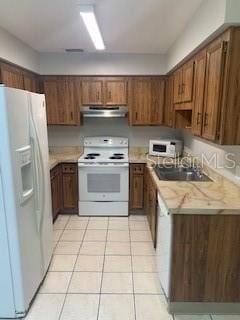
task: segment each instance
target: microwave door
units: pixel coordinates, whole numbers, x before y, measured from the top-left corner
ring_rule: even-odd
[[[154,150],[152,151],[158,153],[162,153],[166,154],[167,150],[167,145],[165,144],[153,144],[152,150]]]

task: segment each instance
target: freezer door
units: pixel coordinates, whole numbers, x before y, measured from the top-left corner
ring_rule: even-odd
[[[31,120],[30,129],[30,134],[32,142],[35,168],[36,175],[35,176],[35,182],[38,224],[38,229],[40,236],[43,271],[43,275],[45,275],[49,265],[52,255],[52,214],[50,181],[49,158],[46,115],[45,96],[43,95],[33,93],[29,93],[30,105],[30,122]]]
[[[6,88],[2,86],[0,89],[0,126],[1,130],[0,139],[1,150],[0,155],[0,160],[4,205],[5,203],[5,214],[7,234],[7,239],[9,250],[9,256],[11,267],[12,283],[14,294],[16,316],[24,315],[42,280],[41,252],[40,240],[37,228],[37,224],[35,208],[33,179],[32,174],[32,161],[29,131],[29,101],[27,92],[18,89]],[[0,296],[4,296],[7,292],[0,286]],[[8,317],[2,311],[0,308],[0,317]]]

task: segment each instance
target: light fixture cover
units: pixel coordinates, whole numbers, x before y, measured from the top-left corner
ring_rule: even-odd
[[[95,14],[93,5],[81,5],[79,6],[80,12],[80,14],[83,20],[89,34],[93,42],[96,49],[99,50],[104,50],[105,48],[105,46],[103,40],[97,21]]]

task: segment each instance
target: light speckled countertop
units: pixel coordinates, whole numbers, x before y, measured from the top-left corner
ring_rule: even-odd
[[[148,166],[154,182],[162,198],[170,213],[175,214],[240,214],[240,187],[221,175],[216,171],[204,165],[204,172],[214,181],[208,182],[194,182],[172,181],[167,181],[159,180],[151,166],[154,162],[161,163],[166,159],[162,157],[149,157],[147,154],[148,148],[134,147],[129,149],[129,163],[144,163]],[[82,153],[84,148],[78,147],[72,147],[56,148],[50,148],[49,160],[51,169],[60,162],[76,162]]]
[[[83,148],[81,147],[50,147],[49,156],[49,165],[50,169],[54,168],[57,164],[62,163],[71,162],[77,162],[79,158],[83,152]]]

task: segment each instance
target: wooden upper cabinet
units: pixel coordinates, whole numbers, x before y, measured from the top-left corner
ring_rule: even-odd
[[[137,125],[148,125],[150,122],[151,100],[151,80],[147,79],[148,78],[138,79],[137,78],[133,80],[132,87],[132,124]]]
[[[132,125],[158,125],[162,124],[163,120],[164,96],[164,90],[165,86],[164,79],[151,78],[145,77],[147,78],[136,78],[132,80],[132,90],[131,121]]]
[[[183,65],[183,66],[174,73],[174,103],[180,103],[191,102],[193,97],[193,90],[194,70],[194,61],[191,60]]]
[[[207,49],[206,75],[205,87],[204,110],[203,120],[202,137],[211,140],[216,140],[218,137],[220,111],[221,107],[220,105],[221,101],[222,86],[224,62],[224,53],[226,42],[222,41],[218,39],[218,40],[212,43]]]
[[[43,84],[46,100],[47,114],[48,124],[57,125],[80,125],[80,101],[79,97],[80,83],[78,80],[66,77],[62,77],[59,79],[49,79],[45,80]]]
[[[23,74],[21,70],[17,68],[4,63],[2,63],[0,64],[1,70],[1,83],[2,83],[9,87],[20,89],[24,89],[24,83]]]
[[[30,73],[25,72],[23,75],[24,89],[31,92],[37,92],[39,91],[38,80],[36,76]]]
[[[188,102],[192,101],[193,91],[193,87],[194,69],[194,61],[189,61],[189,62],[184,64],[182,68],[182,93],[181,102]]]
[[[150,116],[150,125],[158,125],[163,123],[163,114],[165,99],[165,81],[162,79],[153,79],[151,82],[151,97]]]
[[[168,77],[167,78],[165,81],[165,103],[164,108],[163,121],[164,125],[171,127],[173,126],[174,118],[173,120],[174,114],[174,112],[173,107],[174,109],[173,100],[173,86],[174,78],[172,75]]]
[[[196,56],[195,61],[195,73],[194,94],[194,106],[192,116],[192,131],[195,135],[200,136],[202,132],[203,115],[204,99],[205,80],[206,64],[206,50],[203,50]]]
[[[104,104],[103,93],[103,81],[101,80],[97,80],[91,79],[93,80],[83,80],[82,83],[82,105],[102,105]]]
[[[173,93],[174,99],[173,97],[174,103],[180,103],[182,100],[181,91],[182,93],[182,70],[180,69],[176,71],[175,70],[173,77],[174,88]]]
[[[59,121],[58,102],[58,92],[57,81],[53,80],[47,80],[43,82],[43,87],[45,95],[46,102],[47,118],[47,123],[50,125],[54,124],[58,124],[60,120]]]
[[[127,81],[123,80],[106,80],[105,83],[105,104],[108,105],[127,105]]]

